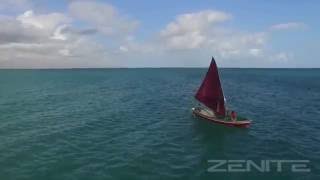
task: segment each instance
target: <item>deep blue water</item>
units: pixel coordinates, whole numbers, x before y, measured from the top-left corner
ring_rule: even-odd
[[[250,129],[239,129],[215,125],[192,116],[190,110],[196,103],[193,96],[200,84],[207,69],[80,69],[78,70],[0,70],[0,180],[20,179],[45,180],[55,179],[59,180],[94,179],[227,179],[241,180],[256,179],[320,179],[320,69],[221,69],[220,74],[228,106],[254,121]],[[240,173],[210,172],[206,171],[212,164],[207,161],[215,159],[238,160],[248,159],[257,162],[261,160],[309,160],[308,166],[312,172],[293,172],[287,167],[282,171],[260,172],[256,170]]]

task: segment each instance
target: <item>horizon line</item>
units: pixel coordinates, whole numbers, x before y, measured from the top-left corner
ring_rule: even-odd
[[[175,67],[77,67],[73,68],[69,67],[63,68],[58,67],[56,68],[0,68],[0,70],[64,70],[83,69],[206,69],[209,67],[182,67],[179,66]],[[220,69],[320,69],[320,67],[217,67]]]

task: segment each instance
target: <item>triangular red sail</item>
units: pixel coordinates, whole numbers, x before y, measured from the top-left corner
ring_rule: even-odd
[[[205,78],[202,83],[202,84],[199,89],[195,96],[196,99],[205,105],[219,115],[225,116],[225,110],[224,97],[219,77],[219,75],[216,63],[214,59],[213,57],[209,68]]]

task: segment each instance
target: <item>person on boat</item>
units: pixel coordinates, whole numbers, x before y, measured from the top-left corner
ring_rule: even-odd
[[[232,121],[235,122],[237,119],[237,113],[235,111],[231,111],[231,112],[230,116]]]

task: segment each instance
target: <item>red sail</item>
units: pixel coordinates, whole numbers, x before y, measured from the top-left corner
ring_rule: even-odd
[[[202,83],[202,84],[197,93],[195,96],[195,98],[212,110],[217,114],[220,115],[224,116],[225,114],[225,110],[224,97],[219,77],[219,75],[216,63],[214,59],[213,57],[209,68],[205,78]]]

